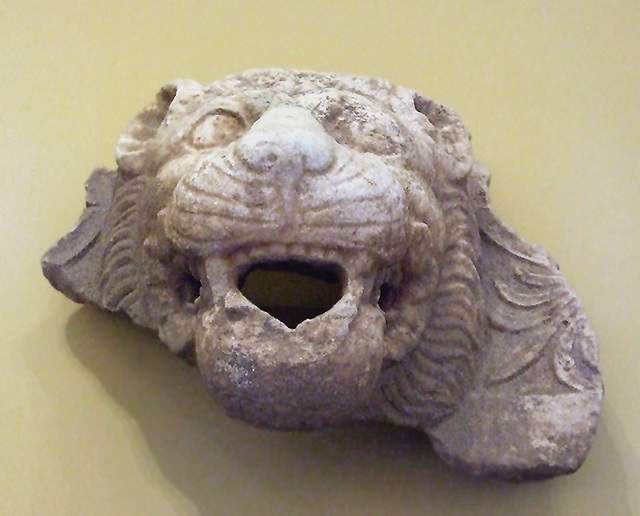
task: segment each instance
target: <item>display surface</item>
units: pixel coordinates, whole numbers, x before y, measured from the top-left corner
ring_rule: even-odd
[[[186,79],[163,86],[154,103],[142,111],[121,134],[116,151],[118,169],[97,169],[87,182],[87,207],[77,227],[44,255],[43,270],[53,285],[74,300],[125,313],[139,326],[154,329],[172,352],[195,362],[210,392],[227,413],[259,426],[288,429],[317,428],[351,419],[369,419],[410,426],[426,431],[442,459],[468,473],[524,480],[572,472],[581,465],[592,442],[603,395],[596,340],[580,304],[553,260],[541,248],[526,243],[497,219],[488,202],[488,175],[474,158],[467,129],[454,111],[413,91],[378,79],[272,69],[251,71],[206,85]]]
[[[549,1],[472,3],[465,0],[405,2],[258,2],[249,0],[170,3],[6,0],[0,10],[2,95],[0,216],[2,341],[0,360],[0,514],[41,516],[186,515],[412,515],[633,516],[640,513],[640,383],[638,379],[640,320],[640,239],[638,144],[640,140],[640,2],[579,3]],[[116,171],[114,152],[118,136],[137,112],[153,101],[161,86],[182,76],[204,83],[248,70],[270,67],[329,71],[389,79],[455,109],[471,133],[474,157],[490,171],[491,209],[525,241],[540,244],[557,261],[596,333],[605,392],[595,440],[583,465],[575,473],[540,482],[514,483],[461,474],[438,457],[425,431],[404,426],[360,420],[309,431],[273,431],[228,416],[208,393],[198,369],[170,352],[155,331],[139,328],[125,315],[73,302],[50,286],[40,267],[44,251],[71,229],[82,211],[86,180],[97,165]],[[241,289],[254,303],[291,301],[292,296],[265,300],[252,291],[257,281],[277,281],[283,271],[257,269]],[[337,284],[307,277],[309,288],[328,284],[320,309],[341,294]]]

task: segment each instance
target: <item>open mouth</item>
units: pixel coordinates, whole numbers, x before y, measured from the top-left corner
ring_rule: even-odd
[[[286,260],[265,260],[246,266],[238,278],[238,288],[243,295],[257,307],[283,323],[289,328],[294,329],[305,320],[312,319],[330,310],[344,295],[346,274],[342,267],[334,263],[314,263],[291,259]]]
[[[340,421],[348,417],[369,398],[377,382],[386,352],[384,336],[385,314],[372,300],[373,286],[362,274],[370,264],[366,254],[350,255],[333,250],[271,246],[244,250],[234,256],[235,266],[224,260],[213,258],[206,263],[207,278],[211,278],[212,305],[201,312],[196,340],[196,354],[198,365],[218,403],[231,415],[261,426],[284,428],[309,428]]]

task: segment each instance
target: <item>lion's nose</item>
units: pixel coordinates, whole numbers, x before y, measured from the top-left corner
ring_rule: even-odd
[[[336,142],[324,130],[321,124],[305,109],[297,107],[277,107],[267,111],[237,143],[236,150],[239,156],[251,169],[278,174],[284,179],[295,180],[306,172],[322,172],[330,166],[334,158]]]

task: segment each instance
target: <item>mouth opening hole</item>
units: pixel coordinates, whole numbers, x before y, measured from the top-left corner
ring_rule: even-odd
[[[388,283],[383,283],[380,288],[380,290],[378,302],[378,306],[384,311],[386,311],[392,307],[396,303],[398,296],[398,292],[393,286]]]
[[[243,295],[259,308],[282,322],[290,328],[294,329],[305,320],[315,318],[332,308],[343,296],[343,270],[335,264],[315,264],[293,260],[284,261],[266,261],[252,265],[239,279],[238,287]]]
[[[178,284],[178,291],[181,299],[188,303],[195,303],[199,296],[202,286],[201,282],[199,281],[191,271],[186,271],[182,276]]]

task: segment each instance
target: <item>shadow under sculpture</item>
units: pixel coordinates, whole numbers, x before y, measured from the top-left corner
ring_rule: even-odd
[[[41,266],[52,285],[74,300],[127,314],[135,324],[153,329],[172,352],[196,363],[208,389],[229,415],[259,426],[286,429],[316,428],[351,419],[380,420],[424,429],[444,461],[468,473],[522,481],[573,472],[582,464],[592,442],[603,396],[596,339],[581,307],[555,262],[539,247],[524,242],[495,216],[488,201],[488,174],[473,158],[468,131],[455,112],[410,90],[377,79],[272,69],[251,71],[206,85],[182,79],[164,86],[154,101],[126,127],[117,144],[117,170],[96,169],[87,182],[87,206],[77,226],[46,253]]]

